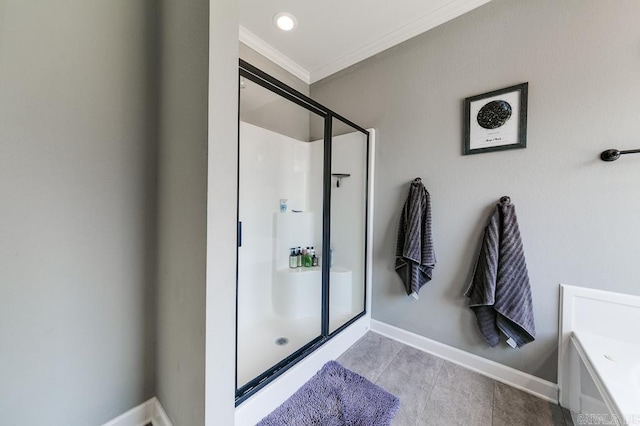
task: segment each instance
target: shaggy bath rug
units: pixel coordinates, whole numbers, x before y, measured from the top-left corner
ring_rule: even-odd
[[[343,367],[335,361],[330,361],[324,365],[322,369],[281,405],[258,423],[258,426],[307,426],[311,425],[334,426],[386,426],[390,425],[399,407],[399,399],[361,376]]]

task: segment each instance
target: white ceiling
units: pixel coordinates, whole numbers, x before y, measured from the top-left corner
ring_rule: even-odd
[[[312,83],[459,16],[486,3],[491,0],[265,0],[240,0],[240,40],[306,82]],[[279,12],[289,12],[297,18],[298,26],[294,31],[286,32],[276,29],[271,18]]]

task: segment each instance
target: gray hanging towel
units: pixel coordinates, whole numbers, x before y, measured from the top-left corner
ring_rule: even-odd
[[[416,178],[411,184],[409,193],[402,210],[397,238],[395,269],[403,282],[407,293],[417,299],[420,288],[432,279],[432,274],[436,261],[431,228],[431,215],[430,196],[420,178]]]
[[[475,312],[478,325],[481,332],[492,347],[498,345],[501,331],[507,338],[507,343],[513,347],[520,347],[535,340],[535,327],[530,286],[523,248],[514,205],[510,201],[509,197],[503,197],[496,206],[485,230],[481,250],[476,265],[472,281],[464,295],[470,298],[469,306]]]

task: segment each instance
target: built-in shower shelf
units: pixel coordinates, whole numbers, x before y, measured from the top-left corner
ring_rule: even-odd
[[[298,274],[308,272],[322,272],[322,266],[316,266],[314,267],[304,267],[281,269],[277,269],[276,272],[281,273],[285,273]],[[347,268],[339,266],[334,266],[330,268],[330,272],[339,274],[342,273],[349,273],[352,271]]]
[[[303,267],[282,269],[278,269],[277,272],[284,273],[290,273],[295,274],[309,272],[320,271],[322,270],[321,266],[318,266],[314,267]]]

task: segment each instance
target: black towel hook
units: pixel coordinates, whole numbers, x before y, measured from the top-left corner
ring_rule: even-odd
[[[610,150],[603,151],[600,156],[601,160],[609,162],[614,161],[620,158],[621,155],[635,153],[640,153],[640,149],[637,149],[621,151],[616,149],[608,149]]]
[[[500,203],[503,205],[508,206],[511,202],[511,200],[509,196],[502,196],[500,199]]]
[[[413,181],[412,183],[417,184],[422,183],[422,181],[420,177],[416,177]]]

